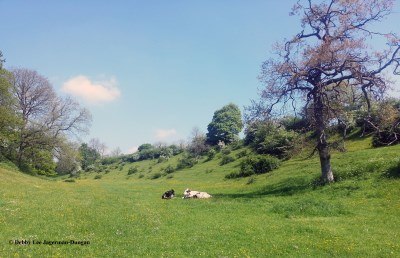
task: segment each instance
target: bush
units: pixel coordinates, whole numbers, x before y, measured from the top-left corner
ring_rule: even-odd
[[[64,182],[75,182],[75,180],[73,179],[65,179]]]
[[[286,159],[291,157],[296,146],[299,138],[299,134],[293,131],[287,131],[283,128],[278,127],[277,125],[272,122],[257,122],[250,125],[246,130],[246,136],[245,140],[246,144],[250,145],[257,153],[262,154],[268,154],[282,159],[282,158]]]
[[[236,154],[236,157],[239,159],[248,155],[248,151],[246,149],[244,150],[243,150]]]
[[[241,148],[242,146],[243,148],[243,141],[239,140],[233,142],[229,145],[232,150],[237,150]]]
[[[102,177],[102,175],[97,175],[93,178],[96,179],[101,179]]]
[[[289,131],[292,130],[298,132],[304,132],[310,129],[311,127],[310,123],[309,122],[306,118],[300,117],[288,116],[281,119],[280,122],[285,128],[285,129]]]
[[[134,174],[138,172],[138,170],[139,172],[138,167],[131,167],[130,169],[129,167],[128,174],[129,175]]]
[[[121,159],[118,157],[106,157],[101,159],[101,164],[104,165],[108,165],[116,163]]]
[[[235,161],[235,158],[231,156],[223,156],[220,162],[220,164],[221,166],[232,162]]]
[[[215,170],[211,169],[209,169],[209,168],[205,170],[205,172],[206,174],[211,173]]]
[[[373,136],[372,141],[372,146],[374,147],[378,147],[392,145],[398,144],[400,143],[400,139],[398,139],[395,135],[400,133],[400,129],[396,129],[395,132],[391,132],[390,128],[385,130],[379,133],[375,133]]]
[[[163,174],[156,172],[158,173],[153,173],[155,174],[151,175],[150,179],[156,179],[161,177],[162,175]]]
[[[249,184],[253,184],[255,181],[256,180],[254,176],[251,176],[248,180],[246,184],[249,185]]]
[[[190,168],[192,167],[198,162],[196,158],[189,156],[185,156],[178,160],[177,168],[178,170],[186,168]]]
[[[164,169],[165,173],[169,174],[174,172],[175,170],[175,168],[171,165],[169,165]]]
[[[207,154],[207,161],[211,161],[215,157],[217,152],[213,149],[210,149]]]
[[[224,155],[228,155],[231,154],[231,149],[229,148],[226,148],[222,149],[221,153]]]
[[[162,163],[167,161],[169,159],[164,156],[160,156],[157,161],[157,163]]]
[[[267,173],[279,167],[280,165],[280,160],[274,157],[267,155],[258,155],[256,156],[248,157],[240,162],[240,171],[238,172],[233,172],[225,176],[227,178],[232,178],[245,177],[250,176],[256,174],[262,174]]]

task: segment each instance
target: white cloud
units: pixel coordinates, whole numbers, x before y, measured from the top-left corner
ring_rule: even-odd
[[[130,148],[129,148],[125,154],[132,154],[138,151],[138,146],[134,146]]]
[[[155,137],[156,139],[161,141],[162,140],[167,140],[172,138],[176,138],[177,134],[177,131],[174,129],[157,129],[155,133]]]
[[[62,90],[66,93],[82,99],[90,103],[96,104],[101,103],[114,101],[116,99],[120,96],[120,91],[117,87],[117,82],[114,77],[100,82],[94,82],[85,76],[80,75],[70,79],[62,85]]]

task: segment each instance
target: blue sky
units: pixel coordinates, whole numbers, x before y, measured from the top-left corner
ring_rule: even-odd
[[[106,1],[81,1],[75,0],[39,1],[0,0],[0,49],[6,59],[6,68],[22,67],[36,70],[49,79],[60,94],[73,96],[92,113],[93,123],[89,134],[82,139],[98,138],[111,149],[118,147],[125,153],[146,142],[154,143],[160,141],[171,143],[180,139],[187,139],[193,127],[197,126],[205,133],[214,111],[231,102],[235,103],[241,108],[257,97],[257,89],[261,86],[257,79],[262,61],[270,57],[272,44],[294,35],[299,29],[298,17],[288,16],[290,9],[296,1],[260,0],[222,0],[188,1],[178,0]],[[382,26],[396,28],[400,20],[397,6],[396,12],[388,22]]]

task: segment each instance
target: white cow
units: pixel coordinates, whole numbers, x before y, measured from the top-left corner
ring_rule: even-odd
[[[187,188],[184,192],[183,197],[183,199],[190,198],[210,198],[213,197],[209,194],[205,192],[195,191],[188,189]]]

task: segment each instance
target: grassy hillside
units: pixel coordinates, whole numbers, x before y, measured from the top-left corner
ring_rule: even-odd
[[[319,165],[317,157],[309,159],[299,158],[284,162],[280,168],[270,173],[252,178],[225,180],[225,175],[238,169],[239,160],[220,167],[218,156],[211,161],[202,160],[197,166],[154,179],[154,175],[170,164],[175,165],[179,155],[166,162],[146,161],[130,164],[102,173],[101,179],[94,179],[99,173],[86,174],[72,182],[64,182],[63,177],[53,180],[43,179],[22,174],[12,167],[4,165],[0,166],[0,230],[1,234],[0,257],[126,257],[139,256],[200,257],[224,257],[247,256],[254,257],[277,256],[327,256],[392,257],[400,255],[400,245],[398,241],[400,229],[400,182],[395,165],[399,163],[400,146],[375,149],[369,148],[369,138],[347,142],[348,153],[334,153],[332,161],[339,182],[326,186],[313,185],[313,180],[319,176]],[[161,199],[162,192],[174,188],[180,197],[186,187],[211,193],[214,197],[208,200]],[[32,241],[90,241],[89,245],[33,244]],[[9,240],[30,240],[30,245],[9,244]],[[138,167],[139,172],[128,176],[129,167]],[[234,157],[241,149],[230,154]]]

